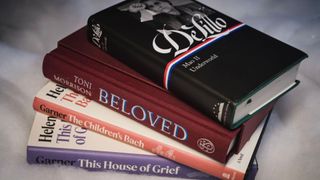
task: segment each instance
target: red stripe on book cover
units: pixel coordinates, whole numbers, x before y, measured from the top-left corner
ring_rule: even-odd
[[[186,52],[182,54],[170,61],[168,63],[166,66],[165,70],[164,70],[163,83],[164,88],[169,89],[169,83],[171,74],[175,66],[180,63],[187,59],[188,57],[201,50],[202,49],[218,40],[224,36],[225,36],[243,26],[245,25],[242,23],[240,23],[216,35],[210,36],[208,39],[192,48]]]
[[[103,128],[109,132],[118,132],[124,135],[127,135],[132,138],[141,140],[144,144],[143,149],[157,154],[157,151],[152,151],[161,144],[163,151],[167,151],[174,150],[174,157],[169,156],[165,156],[160,153],[158,155],[168,158],[177,162],[191,167],[219,178],[226,179],[225,174],[229,174],[230,177],[235,180],[239,180],[244,178],[244,173],[235,170],[224,166],[224,164],[210,160],[205,158],[197,157],[191,154],[184,151],[163,143],[135,133],[133,131],[129,131],[95,118],[67,108],[54,103],[50,102],[39,97],[35,97],[33,105],[34,109],[39,112],[44,113],[48,115],[53,115],[49,112],[45,112],[41,110],[40,106],[45,105],[47,108],[59,113],[59,114],[63,114],[67,115],[58,117],[66,121],[89,129],[95,131],[95,129],[90,129],[91,126],[85,126],[85,124],[89,124],[91,123],[102,128]],[[97,132],[110,138],[130,144],[120,138],[118,139],[114,136],[96,131]],[[69,121],[69,116],[76,116],[80,120],[84,123],[78,124],[74,121]]]

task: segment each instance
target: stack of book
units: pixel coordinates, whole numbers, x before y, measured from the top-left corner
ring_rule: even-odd
[[[33,106],[36,113],[27,148],[27,161],[32,164],[56,164],[73,166],[96,171],[108,170],[138,174],[199,179],[236,179],[253,178],[256,171],[255,154],[272,109],[278,98],[299,84],[296,77],[300,63],[307,55],[301,51],[292,47],[196,1],[182,0],[163,1],[157,0],[128,0],[89,16],[87,25],[59,41],[56,49],[45,55],[43,63],[43,75],[51,81],[42,88],[35,97]]]

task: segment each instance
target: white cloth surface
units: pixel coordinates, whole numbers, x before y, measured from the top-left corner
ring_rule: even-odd
[[[1,116],[0,137],[0,179],[84,179],[168,179],[163,177],[130,175],[108,172],[90,172],[76,168],[68,167],[37,165],[29,165],[26,161],[26,146],[29,133],[34,117],[32,106],[33,97],[47,80],[43,77],[41,67],[42,61],[45,54],[56,47],[57,41],[86,24],[87,17],[93,13],[119,2],[115,0],[101,1],[72,0],[68,1],[43,1],[39,0],[27,1],[11,0],[13,1],[1,1],[0,6],[0,111]],[[281,1],[271,0],[262,0],[258,1],[248,0],[239,1],[235,0],[200,0],[214,8],[308,53],[309,58],[302,63],[298,77],[302,81],[298,87],[280,99],[275,108],[263,138],[257,157],[259,164],[259,169],[256,180],[299,180],[303,179],[312,180],[319,179],[320,175],[320,65],[319,57],[320,53],[320,0],[285,0]]]

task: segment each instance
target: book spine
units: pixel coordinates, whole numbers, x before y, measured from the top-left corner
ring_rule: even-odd
[[[170,139],[157,133],[157,134],[151,135],[152,137],[141,135],[144,134],[153,134],[154,132],[130,120],[121,120],[124,116],[112,111],[106,111],[99,105],[73,92],[68,90],[61,86],[50,83],[42,90],[38,94],[34,100],[33,106],[36,111],[49,115],[51,115],[68,122],[93,131],[122,142],[148,151],[201,171],[219,178],[226,179],[226,177],[237,180],[238,179],[243,179],[244,173],[238,171],[230,168],[201,154],[193,155],[197,152],[190,149],[180,149],[174,143],[170,145],[166,144],[170,141]],[[118,123],[123,123],[122,126],[116,125]],[[102,117],[107,118],[108,119],[99,119]],[[128,130],[134,127],[134,130]]]
[[[200,81],[197,81],[192,73],[185,73],[185,71],[178,68],[174,68],[183,62],[200,61],[205,62],[204,58],[200,58],[201,60],[192,60],[192,58],[197,59],[199,58],[194,52],[196,52],[203,47],[207,47],[212,42],[220,38],[208,38],[208,39],[185,52],[171,59],[167,59],[167,64],[161,60],[158,60],[164,58],[155,54],[150,52],[150,49],[146,49],[143,43],[137,42],[136,39],[129,36],[125,36],[121,34],[116,30],[112,29],[112,26],[100,21],[94,15],[88,18],[88,31],[87,35],[90,42],[99,48],[120,60],[133,69],[147,77],[157,84],[171,91],[177,97],[191,105],[209,117],[214,121],[229,129],[235,129],[233,122],[234,115],[236,107],[235,103],[229,99],[213,89],[207,90],[207,86]],[[243,23],[239,23],[220,34],[226,34],[243,26]],[[218,56],[214,54],[210,57],[206,57],[208,61],[214,59]],[[154,39],[149,39],[152,45]]]
[[[188,167],[139,149],[114,140],[80,127],[58,119],[52,116],[48,116],[41,113],[36,112],[32,128],[30,132],[27,148],[27,161],[31,164],[45,164],[50,165],[54,164],[77,167],[89,170],[90,171],[113,171],[130,173],[148,175],[176,177],[198,179],[209,179],[214,177]]]
[[[112,79],[105,80],[90,73],[89,67],[84,71],[83,66],[67,63],[65,59],[62,60],[62,58],[55,55],[49,54],[44,58],[43,67],[44,76],[53,81],[62,84],[75,91],[88,97],[93,100],[134,120],[156,131],[207,155],[212,158],[221,162],[225,163],[230,155],[228,154],[228,150],[233,138],[236,138],[237,131],[232,132],[229,134],[224,134],[219,131],[214,130],[190,121],[186,117],[174,112],[168,112],[162,107],[154,104],[144,97],[143,97],[138,94],[130,92],[130,87],[118,87],[116,83]],[[131,109],[137,105],[140,106],[153,114],[154,117],[149,120],[140,120],[132,113],[127,113],[131,111],[123,109]],[[110,70],[110,72],[105,71],[105,78],[111,76],[120,81],[127,81],[115,72]],[[167,130],[164,130],[162,124],[168,122],[174,125],[174,126],[169,134]],[[84,88],[77,83],[77,80],[86,81],[90,88]],[[116,105],[112,102],[112,97],[118,99],[117,101],[123,100],[124,103]],[[212,146],[202,146],[200,141],[204,139]],[[109,95],[108,103],[107,104],[103,95]]]
[[[153,157],[135,154],[113,153],[108,153],[96,151],[79,150],[55,148],[28,146],[27,149],[27,162],[30,164],[42,164],[51,165],[55,164],[67,166],[71,166],[85,169],[91,171],[111,171],[134,174],[159,176],[184,178],[193,179],[216,179],[216,178],[190,168],[156,156]]]

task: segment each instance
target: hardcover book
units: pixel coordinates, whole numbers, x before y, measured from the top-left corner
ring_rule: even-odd
[[[124,116],[78,94],[58,84],[50,82],[42,88],[36,96],[34,100],[33,106],[36,111],[64,120],[68,122],[96,132],[106,136],[138,148],[149,151],[153,153],[169,159],[181,164],[185,165],[219,178],[226,179],[243,179],[253,153],[255,148],[250,142],[257,144],[264,123],[260,125],[251,137],[249,142],[244,146],[241,152],[237,155],[232,156],[230,160],[225,164],[219,162],[167,137],[148,128]],[[137,110],[141,110],[141,107],[137,106]],[[248,154],[248,156],[243,156],[243,154]]]
[[[193,0],[127,0],[90,16],[88,20],[88,40],[94,45],[107,52],[150,79],[173,93],[178,97],[221,124],[225,127],[231,129],[238,127],[260,109],[274,99],[280,96],[297,85],[296,77],[300,63],[307,55],[301,51],[269,36],[212,8]]]
[[[166,90],[156,85],[115,59],[91,45],[86,39],[85,33],[86,29],[82,28],[68,36],[59,42],[58,48],[46,55],[43,64],[43,70],[44,76],[55,82],[63,85],[87,97],[144,125],[184,144],[221,162],[225,162],[234,152],[238,153],[267,113],[272,108],[273,104],[267,106],[237,129],[232,131],[222,127],[209,118],[173,96]],[[147,112],[147,116],[145,120],[138,120],[142,117],[129,112],[136,106],[140,106]],[[170,123],[169,129],[163,129],[163,123]]]
[[[73,124],[58,119],[53,116],[49,116],[41,113],[36,112],[34,122],[30,134],[27,149],[27,161],[31,164],[46,164],[50,165],[54,164],[77,167],[93,171],[114,171],[133,174],[138,174],[160,176],[175,177],[195,179],[218,179],[209,175],[161,157],[147,151],[142,150],[121,142],[115,140]]]

